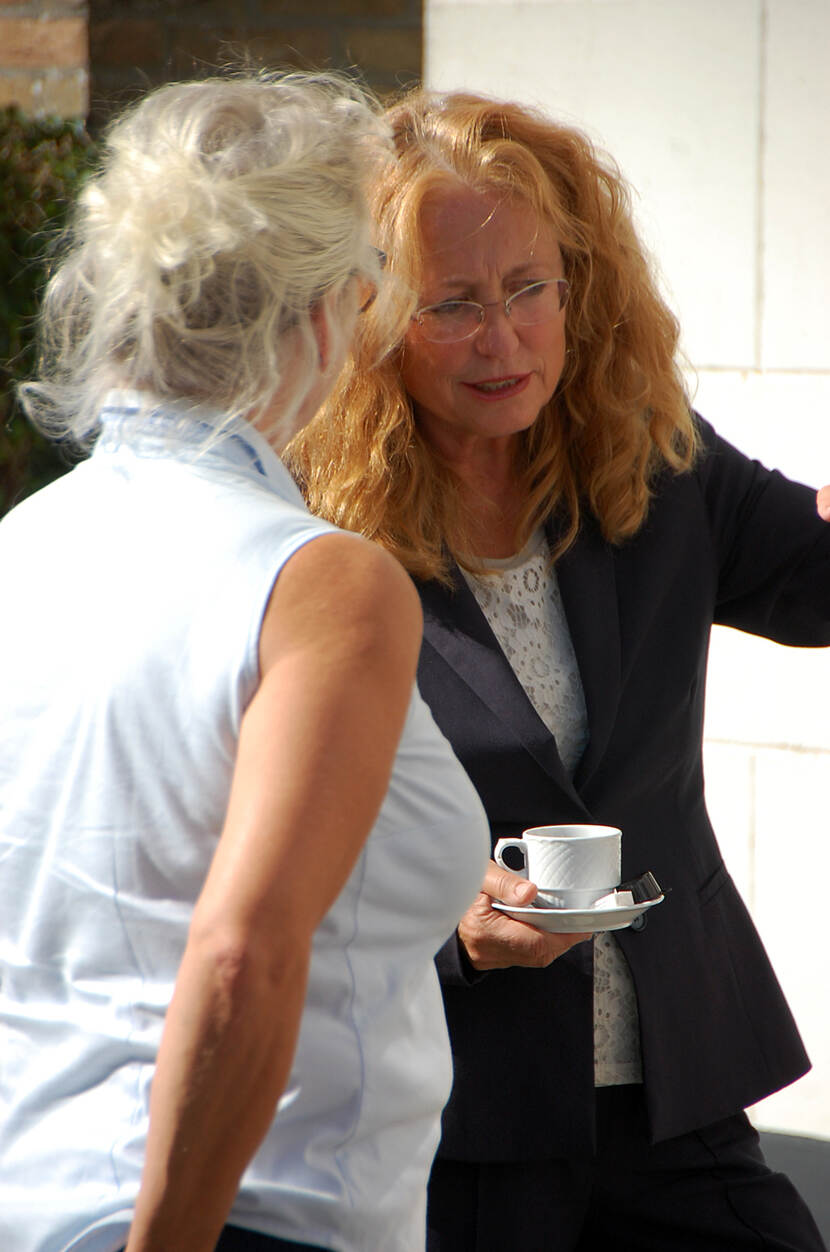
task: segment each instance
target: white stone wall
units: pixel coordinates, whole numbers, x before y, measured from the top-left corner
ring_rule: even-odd
[[[614,155],[636,191],[635,209],[642,233],[657,259],[668,298],[681,319],[697,406],[733,443],[813,486],[830,480],[830,183],[830,4],[825,0],[426,0],[426,84],[441,89],[464,87],[532,102],[577,124]],[[830,1137],[830,982],[825,920],[830,914],[830,652],[782,648],[720,629],[713,642],[708,691],[706,761],[709,806],[728,862],[752,912],[798,1019],[815,1067],[809,1076],[754,1109],[755,1121],[765,1127]]]

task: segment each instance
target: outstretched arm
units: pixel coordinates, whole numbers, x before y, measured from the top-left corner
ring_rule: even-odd
[[[126,1252],[212,1252],[247,1164],[267,1130],[290,1071],[303,1006],[313,932],[348,877],[382,803],[411,693],[421,634],[420,610],[414,588],[400,567],[376,547],[354,537],[331,535],[309,542],[284,566],[272,593],[260,637],[261,683],[243,719],[228,812],[220,842],[196,908],[162,1039],[153,1085],[145,1170]]]

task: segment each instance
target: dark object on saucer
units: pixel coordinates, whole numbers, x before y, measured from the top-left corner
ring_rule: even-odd
[[[651,872],[647,871],[634,878],[623,882],[616,888],[617,892],[627,891],[631,893],[635,904],[639,904],[656,899],[665,893]]]

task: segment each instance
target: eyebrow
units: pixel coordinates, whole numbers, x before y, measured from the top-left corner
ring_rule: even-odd
[[[476,286],[476,281],[463,276],[449,275],[441,278],[437,285],[443,290],[468,290]],[[513,278],[518,278],[538,268],[544,269],[548,267],[537,260],[530,260],[514,267],[502,276],[503,283]]]

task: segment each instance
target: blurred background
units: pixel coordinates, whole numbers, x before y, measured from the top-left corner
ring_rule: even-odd
[[[0,245],[0,513],[62,467],[12,412],[10,384],[31,369],[29,326],[43,272],[37,257],[44,231],[60,222],[66,199],[94,156],[95,137],[111,111],[146,85],[200,74],[244,54],[259,64],[352,68],[384,97],[422,79],[432,88],[466,87],[535,104],[580,126],[615,157],[635,190],[635,213],[681,323],[695,404],[727,438],[768,465],[815,486],[830,482],[830,345],[826,297],[830,287],[830,167],[825,156],[830,108],[830,4],[825,0],[424,0],[206,0],[0,1],[0,174],[4,191]],[[825,921],[830,909],[830,652],[786,649],[717,629],[712,651],[708,692],[706,771],[710,810],[728,863],[760,929],[815,1064],[808,1077],[751,1111],[759,1127],[830,1139],[830,982]]]
[[[171,80],[204,75],[223,65],[245,63],[275,67],[351,69],[383,97],[421,80],[423,12],[418,0],[0,0],[0,387],[0,513],[66,467],[64,460],[33,433],[14,409],[13,382],[33,371],[31,321],[44,279],[43,246],[61,224],[68,198],[95,158],[95,139],[111,114],[145,88]]]

